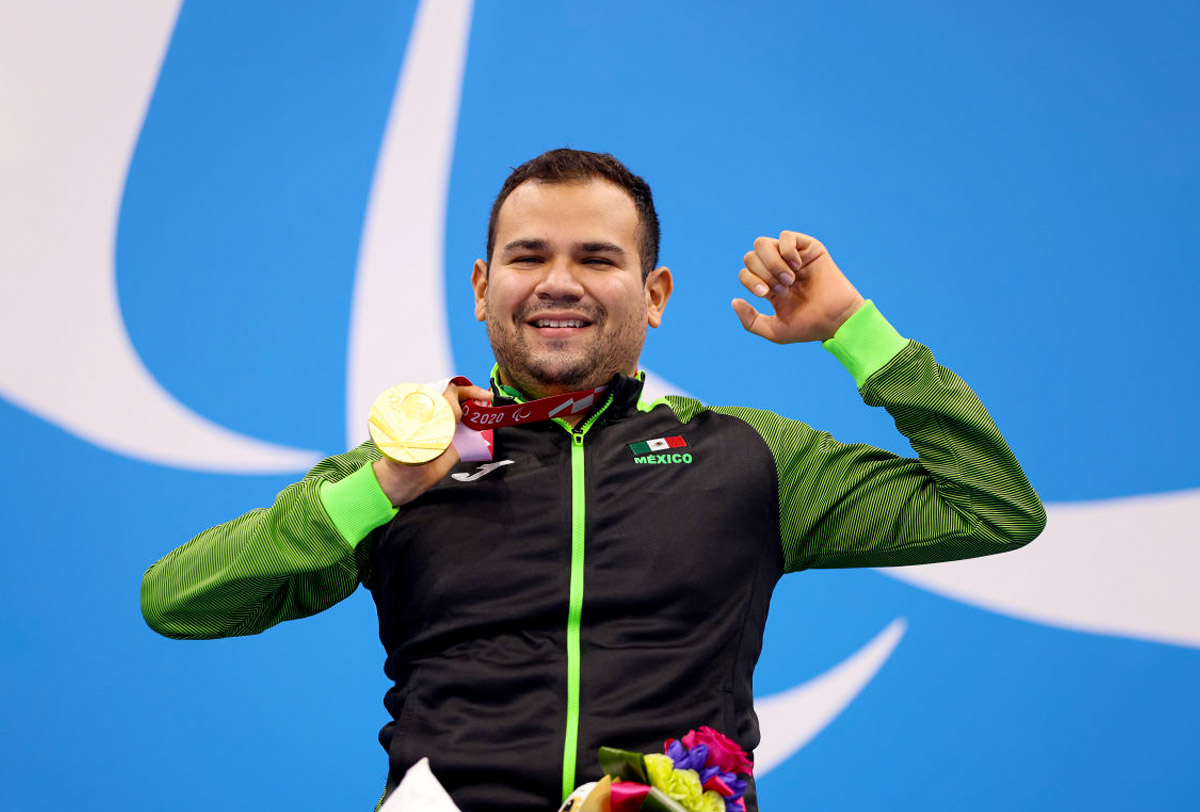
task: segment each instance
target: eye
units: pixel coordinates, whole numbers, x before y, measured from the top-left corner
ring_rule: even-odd
[[[540,256],[520,256],[511,260],[511,264],[533,264],[542,261]]]
[[[595,265],[602,265],[609,266],[613,265],[612,261],[606,258],[600,257],[592,257],[584,260],[584,264]]]

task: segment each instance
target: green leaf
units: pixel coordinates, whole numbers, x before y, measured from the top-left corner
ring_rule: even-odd
[[[687,808],[667,795],[657,788],[652,788],[642,801],[642,812],[690,812]]]
[[[642,753],[607,747],[600,747],[598,757],[601,769],[615,780],[634,781],[644,784],[649,784]]]

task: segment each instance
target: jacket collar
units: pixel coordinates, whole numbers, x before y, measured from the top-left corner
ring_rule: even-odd
[[[606,418],[622,415],[631,410],[636,410],[644,383],[645,374],[639,371],[635,377],[617,373],[608,382],[608,392],[593,406],[593,410],[601,408],[611,397],[611,404],[606,412]],[[496,397],[494,405],[505,405],[528,401],[523,393],[499,382],[498,365],[494,365],[490,377],[491,390]]]

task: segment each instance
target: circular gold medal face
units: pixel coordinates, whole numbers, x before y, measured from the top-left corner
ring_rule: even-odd
[[[372,406],[369,419],[369,429],[372,440],[382,453],[390,459],[403,464],[416,465],[428,462],[440,456],[451,444],[456,426],[452,409],[441,393],[426,384],[400,384],[390,388],[377,397]]]

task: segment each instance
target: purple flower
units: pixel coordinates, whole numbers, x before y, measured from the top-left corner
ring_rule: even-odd
[[[702,771],[708,756],[708,748],[704,745],[699,745],[690,749],[683,746],[681,742],[672,739],[667,742],[666,753],[672,760],[676,769],[691,769],[701,774],[701,783],[706,779]]]
[[[747,782],[736,778],[733,773],[717,773],[702,783],[703,789],[715,791],[724,798],[728,812],[736,807],[731,805],[739,802],[744,795],[748,786]]]
[[[724,774],[723,777],[724,782],[733,793],[731,798],[736,799],[743,797],[748,787],[747,781],[735,777],[731,774]]]

